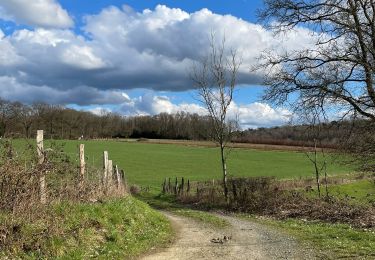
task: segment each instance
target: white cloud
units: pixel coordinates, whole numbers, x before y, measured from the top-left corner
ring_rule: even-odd
[[[201,105],[193,103],[186,103],[174,104],[172,100],[165,96],[159,96],[149,91],[147,94],[134,98],[129,98],[122,104],[119,112],[126,115],[155,115],[161,113],[175,114],[179,112],[196,113],[200,115],[207,115],[207,110]],[[233,101],[228,110],[228,119],[238,119],[240,126],[244,129],[249,128],[268,127],[287,123],[291,117],[291,112],[286,109],[275,109],[267,104],[258,102],[238,105]],[[129,97],[126,93],[123,93],[124,96]]]
[[[101,68],[105,66],[105,63],[99,58],[94,55],[92,48],[85,46],[83,46],[73,45],[68,48],[65,49],[61,55],[62,61],[69,65],[76,66],[77,68],[88,69],[97,69]]]
[[[158,90],[185,90],[194,88],[188,76],[188,71],[194,61],[198,61],[209,52],[209,36],[212,31],[216,32],[218,41],[226,34],[227,47],[237,49],[243,61],[238,79],[238,84],[260,84],[262,73],[250,71],[250,67],[255,64],[260,53],[266,48],[279,50],[300,48],[310,43],[311,39],[306,29],[300,29],[291,33],[289,38],[279,39],[274,38],[273,34],[259,25],[245,21],[230,15],[219,15],[205,9],[192,13],[188,13],[182,10],[159,5],[153,10],[146,10],[142,12],[136,12],[126,7],[122,9],[113,6],[102,10],[99,14],[86,16],[84,30],[89,39],[76,34],[72,30],[38,28],[33,30],[22,29],[1,39],[9,44],[8,49],[13,48],[13,52],[25,62],[5,72],[5,76],[14,76],[17,70],[22,70],[29,76],[26,80],[31,84],[47,85],[53,88],[71,88],[84,85],[100,89],[121,89],[144,88]],[[6,50],[4,46],[1,51]]]
[[[62,8],[60,4],[54,0],[0,0],[0,17],[1,19],[13,21],[20,24],[24,24],[32,26],[40,27],[53,28],[68,28],[73,27],[74,23],[72,19],[66,10]]]
[[[105,8],[99,14],[86,16],[83,29],[86,35],[78,35],[72,30],[66,29],[73,24],[72,20],[56,1],[49,0],[21,1],[0,1],[0,17],[37,26],[39,28],[18,30],[7,36],[0,29],[0,96],[6,99],[28,102],[40,101],[63,104],[92,105],[118,104],[120,111],[126,114],[156,114],[161,112],[174,113],[181,111],[192,113],[205,114],[203,106],[192,103],[175,103],[167,97],[150,92],[133,99],[123,92],[129,89],[138,88],[167,91],[180,91],[194,88],[188,76],[190,65],[208,53],[209,35],[212,31],[216,32],[218,41],[225,33],[227,47],[237,49],[243,61],[239,77],[239,84],[260,84],[262,74],[249,71],[250,67],[255,64],[261,51],[267,48],[281,51],[297,49],[312,43],[308,30],[298,29],[283,39],[274,38],[273,34],[259,25],[251,23],[230,15],[219,15],[205,9],[192,13],[160,5],[153,10],[137,12],[126,6],[121,9],[116,7]],[[233,104],[232,117],[238,111],[242,127],[269,126],[287,122],[288,111],[272,108],[260,102],[250,104]],[[46,11],[51,15],[43,15]],[[36,4],[44,2],[43,6]]]
[[[126,100],[120,107],[120,112],[126,115],[155,115],[161,113],[165,113],[174,114],[179,112],[183,112],[196,113],[202,115],[206,113],[204,108],[196,104],[180,103],[182,104],[173,104],[171,100],[166,96],[162,96],[156,95],[152,92],[148,92],[143,95],[136,98],[130,98],[126,93],[122,93]]]
[[[249,104],[239,105],[233,102],[230,108],[228,113],[229,117],[234,118],[238,114],[239,123],[243,129],[250,128],[267,127],[285,124],[291,119],[292,114],[289,110],[282,108],[273,108],[269,105],[264,103],[256,102]]]
[[[92,108],[88,110],[90,112],[96,115],[97,115],[101,116],[106,114],[112,112],[109,108],[97,107],[93,108]]]

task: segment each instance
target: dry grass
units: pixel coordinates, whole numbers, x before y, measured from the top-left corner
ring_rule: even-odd
[[[299,151],[304,152],[309,151],[313,151],[313,147],[306,146],[300,145],[302,144],[296,145],[290,145],[282,144],[274,143],[276,144],[254,143],[245,143],[235,142],[230,144],[230,147],[235,148],[249,149],[253,149],[271,151]],[[214,142],[208,141],[181,140],[159,139],[147,139],[143,138],[135,140],[129,139],[126,141],[131,141],[146,142],[152,144],[168,144],[188,146],[195,147],[218,147]],[[334,148],[326,148],[325,151],[334,151]]]

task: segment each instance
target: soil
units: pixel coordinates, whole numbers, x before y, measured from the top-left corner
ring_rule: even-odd
[[[244,143],[231,143],[229,146],[232,148],[251,149],[271,151],[295,151],[300,152],[313,151],[313,147],[294,146],[282,145],[264,144]],[[137,139],[139,140],[133,139],[127,139],[127,141],[137,141],[152,144],[167,144],[187,146],[198,147],[217,147],[217,144],[213,142],[207,141],[182,140],[164,139]],[[334,149],[326,148],[325,151],[334,151]]]
[[[156,253],[143,257],[144,260],[164,260],[205,259],[305,259],[316,259],[314,250],[304,247],[293,238],[289,236],[257,223],[229,216],[219,215],[218,216],[227,220],[230,224],[229,228],[221,229],[215,229],[206,225],[188,218],[179,216],[163,212],[176,228],[178,233],[176,241],[169,247]]]

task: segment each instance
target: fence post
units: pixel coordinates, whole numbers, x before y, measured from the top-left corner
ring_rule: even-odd
[[[167,178],[165,178],[164,181],[162,188],[162,192],[164,195],[167,191]]]
[[[178,181],[177,176],[175,180],[174,194],[177,195],[178,189]]]
[[[122,177],[123,186],[126,191],[127,188],[126,178],[125,175],[125,171],[121,169],[120,171],[121,179]]]
[[[102,182],[104,186],[107,186],[108,172],[108,151],[104,151],[103,154],[103,171],[104,169],[103,176],[103,180]]]
[[[112,160],[108,160],[108,183],[110,187],[112,186],[113,182],[113,162]]]
[[[182,196],[184,192],[184,177],[182,177],[181,182],[181,186],[179,192]]]
[[[43,134],[43,130],[37,130],[37,139],[36,137],[37,144],[38,162],[39,166],[43,164],[45,159],[44,154]],[[45,173],[43,169],[39,180],[40,188],[40,202],[43,204],[45,204],[47,199],[46,196],[47,196],[46,191],[46,186]]]
[[[84,148],[84,144],[80,144],[79,149],[80,166],[80,183],[81,187],[83,186],[85,174],[85,157]]]
[[[187,187],[187,193],[191,192],[190,191],[190,181],[188,178]]]
[[[119,170],[118,165],[115,165],[115,169],[117,181],[117,189],[120,190],[122,188],[121,177]]]

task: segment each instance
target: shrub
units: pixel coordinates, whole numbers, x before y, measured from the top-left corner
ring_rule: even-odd
[[[137,194],[139,194],[141,192],[141,188],[137,185],[134,184],[130,186],[130,193],[134,195]]]

